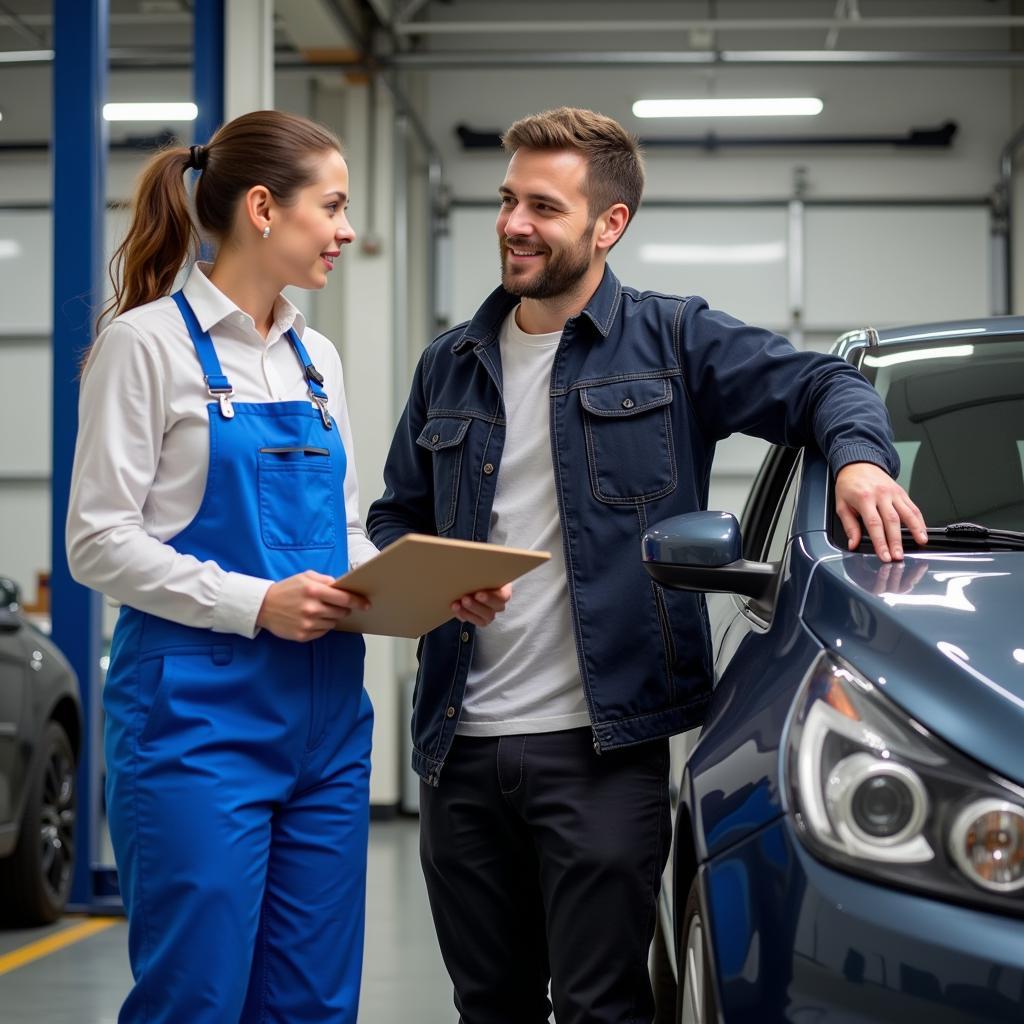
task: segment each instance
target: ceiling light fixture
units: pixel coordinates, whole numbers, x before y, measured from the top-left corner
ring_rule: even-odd
[[[107,122],[120,121],[194,121],[199,111],[194,103],[151,102],[153,103],[106,103],[103,108],[103,117]]]
[[[674,118],[693,117],[706,118],[729,117],[796,116],[813,116],[821,113],[824,105],[820,99],[812,97],[793,97],[789,98],[753,98],[659,99],[639,100],[634,103],[632,109],[634,116],[641,118]]]
[[[54,59],[54,51],[50,49],[34,50],[4,51],[0,52],[0,63],[26,63],[49,62]]]

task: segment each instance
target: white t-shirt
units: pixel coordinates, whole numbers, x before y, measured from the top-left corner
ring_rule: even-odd
[[[499,339],[507,426],[490,523],[489,541],[525,549],[551,551],[551,559],[514,583],[510,604],[488,627],[476,630],[472,659],[457,734],[480,736],[546,732],[589,726],[590,722],[580,676],[570,614],[568,587],[551,452],[549,380],[561,333],[530,335],[518,328],[515,309],[504,322]]]
[[[127,605],[186,625],[253,637],[260,607],[272,581],[224,570],[214,562],[179,553],[167,543],[191,522],[200,506],[209,468],[209,418],[202,370],[181,314],[172,299],[167,296],[122,314],[100,333],[81,383],[78,434],[66,532],[68,560],[75,579]],[[377,553],[360,520],[355,463],[340,357],[329,340],[306,326],[302,314],[281,295],[274,305],[274,322],[265,340],[256,330],[253,320],[212,284],[201,265],[194,268],[183,289],[202,329],[209,331],[224,373],[230,379],[237,402],[308,400],[307,382],[286,333],[293,325],[325,382],[329,410],[338,426],[348,459],[344,488],[350,564],[354,567]]]

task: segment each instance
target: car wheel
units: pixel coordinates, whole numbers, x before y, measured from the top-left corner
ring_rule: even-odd
[[[706,926],[701,912],[698,882],[695,878],[690,888],[680,931],[681,944],[677,948],[678,952],[679,978],[676,1012],[679,1024],[717,1024],[719,1017],[714,987],[712,978]]]
[[[64,910],[70,890],[74,857],[74,836],[77,791],[75,758],[68,736],[58,722],[49,721],[43,734],[40,752],[28,789],[17,845],[11,855],[0,863],[0,904],[5,918],[11,923],[37,925],[49,923],[57,919]]]

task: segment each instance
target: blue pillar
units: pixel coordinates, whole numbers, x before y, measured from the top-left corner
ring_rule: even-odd
[[[51,567],[52,634],[79,677],[84,712],[83,737],[78,779],[78,810],[72,903],[91,908],[95,893],[92,872],[98,815],[99,675],[101,611],[99,596],[72,581],[67,565],[64,534],[77,425],[79,362],[92,337],[94,320],[103,303],[102,268],[104,245],[106,135],[102,114],[107,75],[108,0],[54,0],[53,131],[53,269],[52,520]]]
[[[195,0],[193,14],[193,89],[194,101],[198,108],[198,115],[194,125],[193,140],[195,144],[206,144],[223,121],[224,115],[225,21],[224,0]]]

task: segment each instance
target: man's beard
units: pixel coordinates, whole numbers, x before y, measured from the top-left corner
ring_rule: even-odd
[[[502,265],[502,286],[508,292],[521,298],[540,299],[549,299],[571,292],[591,267],[590,235],[591,227],[587,228],[575,245],[558,253],[549,255],[545,266],[539,273],[528,278],[521,278],[508,272],[506,265],[506,250],[514,246],[507,240],[499,239]]]

